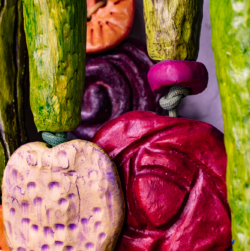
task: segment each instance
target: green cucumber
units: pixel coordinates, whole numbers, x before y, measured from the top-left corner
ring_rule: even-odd
[[[0,186],[2,181],[3,172],[8,160],[11,155],[21,144],[26,143],[27,140],[25,128],[24,109],[24,93],[27,83],[26,72],[25,70],[27,61],[25,57],[27,52],[26,49],[25,37],[23,27],[22,3],[21,0],[8,0],[0,2],[0,72],[0,79],[1,83],[0,94]]]
[[[71,131],[77,128],[80,122],[80,116],[82,100],[84,81],[86,38],[86,2],[83,0],[23,0],[24,6],[25,31],[29,56],[30,84],[30,104],[36,126],[38,131],[62,132]]]
[[[154,60],[164,60],[168,59],[177,60],[196,60],[198,56],[199,46],[199,41],[202,17],[203,17],[203,0],[169,0],[165,1],[159,0],[144,0],[144,17],[146,29],[148,54]]]
[[[212,33],[212,45],[214,53],[216,69],[222,103],[225,135],[225,144],[228,157],[227,174],[228,198],[231,209],[232,220],[233,250],[241,251],[242,250],[249,250],[250,246],[250,2],[246,0],[210,0],[210,6]]]

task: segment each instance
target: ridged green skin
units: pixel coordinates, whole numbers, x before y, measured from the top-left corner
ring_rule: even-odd
[[[222,103],[224,124],[226,149],[228,157],[227,174],[228,197],[232,212],[232,232],[234,241],[233,250],[239,251],[243,250],[250,251],[250,1],[246,0],[241,1],[235,0],[210,0],[210,7],[212,31],[212,45],[214,53],[217,75]]]
[[[203,17],[203,0],[144,0],[144,17],[146,29],[147,41],[147,47],[149,55],[152,59],[160,61],[168,59],[177,60],[196,60],[198,56],[199,46],[199,41],[202,17]]]
[[[62,132],[71,131],[77,128],[80,122],[80,116],[84,83],[85,56],[86,40],[86,1],[82,0],[23,0],[24,4],[24,10],[25,28],[29,57],[30,83],[30,104],[36,126],[38,131]]]
[[[25,57],[27,52],[26,49],[25,37],[23,27],[22,4],[21,0],[8,0],[0,2],[0,186],[2,183],[2,178],[4,169],[11,154],[22,144],[26,143],[27,140],[25,128],[24,107],[24,91],[27,85],[26,72],[26,61]]]

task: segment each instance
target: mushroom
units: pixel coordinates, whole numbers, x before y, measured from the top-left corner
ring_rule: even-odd
[[[171,60],[165,60],[151,67],[148,73],[148,79],[150,86],[152,90],[155,94],[159,93],[166,96],[162,97],[159,102],[162,108],[168,110],[170,117],[177,117],[177,107],[181,101],[183,97],[189,95],[193,95],[201,93],[202,91],[206,89],[208,81],[208,73],[206,67],[202,63],[193,61]]]

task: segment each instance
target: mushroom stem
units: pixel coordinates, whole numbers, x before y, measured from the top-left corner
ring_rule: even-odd
[[[190,89],[186,87],[178,86],[172,86],[170,89],[168,94],[160,99],[159,102],[161,107],[164,109],[169,111],[169,116],[172,117],[178,117],[177,108],[180,103],[182,99],[190,93]]]

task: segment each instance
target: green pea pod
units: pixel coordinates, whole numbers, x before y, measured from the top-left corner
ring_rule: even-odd
[[[203,0],[144,0],[144,16],[147,38],[147,45],[149,56],[154,60],[159,60],[159,61],[168,59],[179,60],[196,60],[198,56],[199,46],[199,41],[202,17],[203,17]]]
[[[80,117],[83,89],[85,62],[86,38],[86,2],[82,0],[23,0],[24,6],[25,29],[29,58],[30,82],[30,104],[36,126],[39,131],[62,132],[71,131],[77,128],[80,122]]]
[[[232,219],[233,250],[241,251],[242,250],[249,250],[250,246],[250,2],[246,0],[241,1],[237,0],[210,0],[210,6],[212,33],[212,45],[214,53],[217,75],[222,103],[225,134],[225,141],[228,158],[227,175],[228,197],[231,209]]]
[[[26,46],[23,25],[22,4],[21,0],[8,0],[4,1],[1,1],[0,8],[0,82],[0,159],[0,184],[1,186],[4,168],[10,156],[19,146],[27,141],[25,129],[24,110],[24,91],[27,85],[26,70]]]

